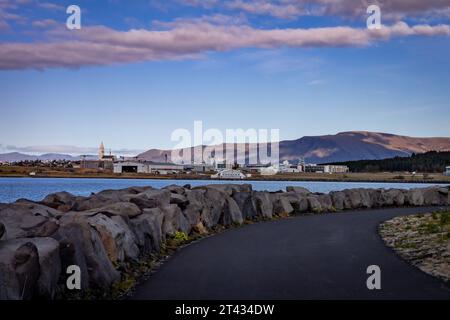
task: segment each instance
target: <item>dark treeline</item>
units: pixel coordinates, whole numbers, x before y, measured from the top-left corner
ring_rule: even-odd
[[[444,172],[446,166],[450,165],[450,152],[438,152],[432,151],[421,154],[414,154],[410,157],[397,157],[380,160],[366,160],[342,162],[331,164],[347,165],[351,172],[393,172],[400,171],[436,173],[439,172]]]

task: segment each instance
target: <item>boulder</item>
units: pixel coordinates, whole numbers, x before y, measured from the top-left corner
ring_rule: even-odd
[[[0,241],[0,300],[18,300],[31,299],[37,289],[37,285],[40,273],[39,256],[37,248],[32,242],[21,239],[12,239],[14,240]]]
[[[205,188],[206,192],[204,193],[205,207],[207,210],[203,211],[201,218],[203,223],[210,228],[216,226],[220,221],[222,217],[224,207],[226,203],[226,198],[228,198],[227,193],[218,189],[214,188]],[[197,188],[193,190],[198,190]]]
[[[396,189],[391,189],[387,190],[382,191],[382,199],[384,206],[403,206],[405,202],[405,196],[402,190]]]
[[[254,202],[252,196],[252,194],[248,192],[235,192],[232,197],[238,206],[242,214],[242,216],[244,220],[248,219],[252,219],[257,216],[257,210]]]
[[[414,206],[423,206],[424,204],[424,195],[422,189],[416,189],[418,188],[414,189],[411,189],[406,192],[405,202],[409,205]]]
[[[310,194],[311,192],[307,189],[303,187],[299,187],[290,186],[286,187],[286,189],[287,192],[292,192],[302,194]]]
[[[38,251],[40,269],[40,273],[37,285],[37,293],[38,297],[49,299],[53,299],[58,291],[58,283],[61,272],[61,262],[59,252],[59,242],[52,238],[31,238],[29,239],[20,239],[26,242],[30,242],[34,244]]]
[[[288,192],[280,194],[280,196],[286,198],[289,202],[294,210],[294,214],[299,214],[304,213],[308,211],[308,207],[307,194],[305,193],[301,193]]]
[[[182,209],[186,208],[189,202],[185,196],[180,194],[175,193],[171,193],[170,196],[170,204],[175,204],[179,206]]]
[[[136,204],[128,202],[120,202],[112,204],[103,207],[94,209],[88,210],[89,213],[101,214],[105,215],[109,217],[116,216],[121,216],[131,218],[135,217],[141,214],[142,212],[141,210]]]
[[[273,208],[273,212],[275,215],[284,217],[288,216],[294,212],[294,209],[291,204],[288,198],[286,198],[281,192],[280,194],[276,193],[271,195],[272,196]]]
[[[322,212],[322,208],[321,204],[317,195],[309,195],[311,196],[307,196],[308,206],[308,208],[309,212],[316,213],[320,213]]]
[[[318,194],[317,196],[317,200],[319,201],[322,213],[323,212],[330,212],[335,211],[331,197],[329,194]]]
[[[147,198],[148,200],[153,201],[156,203],[156,207],[160,207],[167,206],[170,204],[171,192],[168,190],[163,190],[165,189],[159,190],[154,189],[150,189],[145,191],[134,196],[135,197],[139,197],[143,196]]]
[[[172,185],[162,188],[170,191],[170,192],[175,194],[184,195],[185,193],[185,188],[180,186],[175,185]],[[189,189],[191,188],[186,188]]]
[[[251,192],[252,190],[252,185],[250,184],[210,184],[212,185],[208,185],[194,188],[195,189],[205,189],[203,188],[210,189],[215,189],[223,192],[230,196],[237,192]]]
[[[163,217],[162,232],[163,236],[174,236],[177,231],[180,231],[189,234],[191,227],[183,214],[181,210],[177,205],[172,204],[161,208],[161,210],[163,213]]]
[[[345,209],[357,209],[362,207],[362,199],[359,190],[355,189],[347,189],[343,191],[345,195],[344,204]]]
[[[363,208],[371,208],[373,204],[372,202],[371,193],[371,189],[368,189],[360,188],[358,189],[357,189],[360,195],[360,207]]]
[[[38,204],[22,203],[15,203],[4,206],[0,213],[0,223],[2,223],[4,227],[3,238],[7,239],[41,237],[47,237],[53,234],[58,228],[58,220],[49,217],[55,214],[53,209]]]
[[[241,225],[243,222],[243,218],[242,213],[239,207],[233,198],[229,197],[227,197],[223,208],[223,212],[220,220],[219,223],[224,226],[228,226],[232,224]]]
[[[438,191],[440,190],[440,189],[436,187],[432,187],[424,189],[423,190],[424,204],[427,205],[431,206],[435,206],[446,205],[447,203],[447,195],[445,195]]]
[[[60,253],[62,270],[67,270],[67,266],[75,265],[79,267],[81,271],[81,286],[83,290],[90,288],[106,289],[119,280],[120,280],[120,274],[114,267],[109,259],[102,242],[99,233],[86,222],[84,218],[74,218],[73,221],[62,223],[59,229],[52,237],[58,241],[60,245]]]
[[[333,191],[329,193],[329,194],[331,198],[333,206],[336,210],[341,211],[345,209],[345,199],[346,197],[344,192],[338,191]]]
[[[131,203],[135,204],[138,208],[142,210],[147,209],[156,208],[158,205],[159,204],[157,200],[153,199],[148,199],[146,195],[139,195],[141,196],[137,196],[130,199],[130,203]]]
[[[130,220],[130,226],[135,236],[138,245],[141,250],[141,254],[147,254],[153,252],[158,252],[160,251],[163,239],[162,228],[164,218],[163,213],[160,208],[153,208],[151,209],[144,209],[143,214],[135,218]]]
[[[47,196],[46,196],[43,200],[39,202],[44,205],[55,209],[62,212],[67,212],[73,210],[77,202],[83,199],[82,197],[78,197],[71,194],[67,192],[57,192],[59,193],[54,193]]]
[[[103,214],[97,214],[94,216],[88,217],[87,221],[99,234],[106,252],[109,258],[114,263],[126,261],[126,258],[135,259],[139,256],[139,251],[135,241],[134,235],[120,217],[114,220]]]
[[[256,191],[254,192],[253,193],[253,200],[255,204],[257,215],[266,218],[271,219],[273,216],[273,204],[271,200],[270,196],[268,192],[264,192]]]
[[[204,195],[205,191],[203,190],[187,190],[185,195],[188,203],[183,210],[183,213],[191,226],[197,225],[200,221],[203,210],[207,210],[205,207]]]
[[[379,208],[384,206],[385,205],[383,196],[384,190],[382,189],[370,189],[370,193],[369,191],[372,207],[375,208]]]

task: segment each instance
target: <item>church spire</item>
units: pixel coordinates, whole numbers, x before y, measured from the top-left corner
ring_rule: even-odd
[[[99,160],[103,159],[105,155],[105,148],[103,142],[101,142],[99,149]]]

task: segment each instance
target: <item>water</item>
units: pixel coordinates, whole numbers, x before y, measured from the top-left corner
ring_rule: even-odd
[[[66,191],[75,195],[86,196],[107,189],[120,189],[135,186],[151,186],[157,188],[161,188],[173,184],[182,185],[189,184],[193,186],[198,186],[208,184],[235,183],[248,183],[252,184],[254,190],[262,191],[266,190],[271,191],[285,190],[287,186],[299,186],[304,187],[313,192],[320,192],[325,193],[351,188],[401,188],[406,189],[430,186],[434,184],[389,183],[338,182],[324,182],[282,181],[212,181],[190,180],[170,180],[124,179],[92,179],[70,178],[0,178],[0,203],[7,203],[16,201],[17,199],[24,198],[36,201],[42,200],[48,194],[61,191]]]

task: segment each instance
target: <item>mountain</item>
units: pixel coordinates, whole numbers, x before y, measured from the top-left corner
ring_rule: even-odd
[[[0,154],[0,162],[10,162],[27,161],[42,160],[40,161],[62,160],[75,161],[80,160],[80,156],[73,156],[66,154],[50,153],[39,155],[30,155],[22,153],[15,152]],[[89,155],[86,159],[97,159],[97,156],[93,156]]]
[[[352,131],[339,133],[335,135],[313,136],[306,136],[297,140],[281,141],[279,146],[280,158],[281,161],[287,160],[296,161],[303,156],[308,163],[323,163],[338,162],[356,160],[375,160],[389,158],[397,156],[409,156],[414,153],[422,153],[430,151],[450,151],[450,138],[446,137],[426,138],[422,138],[403,136],[391,134],[360,131]],[[166,150],[152,149],[139,155],[139,159],[158,162],[165,161],[165,154],[170,162],[171,150]],[[230,150],[230,146],[226,146],[224,150]],[[182,150],[175,150],[179,152]]]

